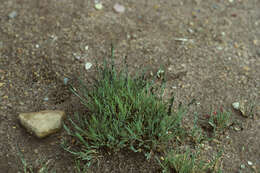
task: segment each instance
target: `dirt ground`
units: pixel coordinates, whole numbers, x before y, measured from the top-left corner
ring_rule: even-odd
[[[260,0],[163,0],[159,1],[147,0],[118,0],[102,1],[104,9],[100,10],[94,9],[94,0],[1,0],[0,5],[0,172],[11,173],[22,171],[22,166],[17,151],[17,144],[29,163],[35,164],[35,159],[46,158],[55,167],[58,173],[73,172],[74,159],[60,147],[60,138],[65,135],[64,131],[40,140],[28,134],[19,124],[17,118],[19,113],[38,111],[48,109],[62,109],[69,115],[82,108],[77,99],[71,94],[63,83],[65,77],[72,79],[77,76],[87,78],[96,71],[92,68],[87,71],[84,67],[86,62],[94,63],[101,62],[103,58],[109,54],[110,44],[114,43],[116,60],[118,67],[122,62],[122,57],[127,55],[129,66],[132,71],[143,68],[147,68],[154,73],[163,65],[167,73],[167,91],[175,93],[177,102],[187,103],[194,97],[198,104],[192,108],[185,119],[192,121],[194,111],[201,116],[221,107],[231,110],[231,103],[242,100],[256,104],[253,118],[245,118],[233,111],[232,118],[240,122],[242,127],[240,131],[229,130],[220,143],[210,143],[208,147],[212,155],[220,148],[224,148],[222,164],[225,173],[252,172],[254,167],[260,169],[260,35]],[[154,161],[147,162],[142,154],[138,155],[124,152],[101,158],[100,163],[92,168],[93,172],[158,172],[158,166]],[[125,12],[120,14],[113,11],[113,6],[116,2],[125,6]],[[252,166],[248,165],[248,161],[253,162]],[[241,164],[246,167],[241,169]]]

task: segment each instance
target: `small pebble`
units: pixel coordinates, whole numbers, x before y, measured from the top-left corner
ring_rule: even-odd
[[[241,169],[245,169],[245,165],[243,164],[241,164],[240,167]]]
[[[240,105],[239,102],[234,102],[233,104],[232,102],[232,107],[237,110],[239,110]]]
[[[241,129],[238,127],[234,127],[235,132],[236,131],[240,131]]]
[[[57,36],[53,35],[51,35],[50,38],[54,40],[52,41],[55,41],[59,38]]]
[[[233,3],[235,1],[233,0],[229,0],[230,3]]]
[[[17,16],[17,12],[16,11],[12,11],[12,12],[8,14],[8,17],[11,19],[15,18]]]
[[[85,69],[88,70],[92,67],[92,64],[90,63],[86,63],[85,65]]]
[[[124,13],[125,11],[125,7],[117,3],[113,6],[114,11],[118,13]]]
[[[234,44],[234,48],[239,48],[240,47],[238,43],[236,41]]]
[[[76,54],[78,53],[73,53],[74,57],[78,60],[80,60],[81,59],[80,55]]]
[[[253,40],[253,44],[256,46],[260,45],[259,44],[259,40]]]
[[[173,70],[173,66],[171,66],[167,68],[169,69],[167,70],[172,71]]]
[[[234,13],[230,15],[233,17],[237,17],[237,14]]]
[[[250,161],[246,162],[248,163],[248,165],[252,166],[254,164]]]
[[[250,68],[248,66],[244,66],[243,69],[243,70],[248,71],[250,71]]]
[[[219,50],[223,50],[223,47],[219,46],[216,48]]]
[[[46,97],[42,100],[47,101],[50,99],[47,97]]]
[[[39,45],[37,44],[34,46],[37,48],[39,48]]]
[[[64,84],[67,85],[69,79],[68,78],[64,78]]]
[[[190,33],[194,33],[194,31],[190,28],[188,28],[188,32]]]
[[[96,11],[97,10],[101,10],[103,7],[102,3],[96,3],[95,6]]]
[[[34,153],[37,154],[38,154],[38,149],[34,149]]]
[[[218,9],[218,6],[215,4],[213,4],[212,7],[214,9]]]
[[[88,46],[85,46],[85,47],[86,52],[89,48]]]

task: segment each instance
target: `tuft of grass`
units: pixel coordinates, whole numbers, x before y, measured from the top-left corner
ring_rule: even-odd
[[[103,67],[97,67],[97,77],[90,86],[80,80],[81,84],[78,88],[71,87],[71,91],[78,97],[88,113],[80,116],[77,112],[73,117],[69,117],[70,125],[63,125],[68,134],[76,140],[79,147],[67,146],[65,140],[63,144],[64,149],[68,151],[83,160],[91,161],[102,151],[116,152],[122,149],[129,149],[135,152],[144,152],[148,159],[150,151],[157,151],[166,147],[170,140],[173,140],[184,133],[184,130],[181,126],[182,118],[186,110],[181,105],[177,111],[172,111],[172,107],[174,100],[173,96],[167,103],[162,99],[162,95],[164,88],[164,80],[158,85],[152,80],[145,79],[145,73],[137,74],[132,77],[128,72],[127,64],[125,58],[125,67],[120,71],[115,68],[113,56],[113,46],[111,49],[111,58],[109,62],[104,59]]]
[[[50,164],[50,160],[40,159],[36,160],[36,161],[35,165],[31,164],[29,164],[20,150],[18,150],[18,154],[20,158],[21,162],[23,166],[23,173],[56,173],[55,169],[52,169]]]
[[[87,173],[89,168],[88,164],[85,164],[80,161],[81,160],[76,160],[75,163],[75,173]]]
[[[223,131],[229,127],[231,123],[231,113],[227,111],[221,109],[216,111],[215,111],[212,113],[211,114],[208,121],[209,125],[213,128],[214,133]]]
[[[23,172],[26,173],[33,173],[33,169],[32,165],[28,164],[28,163],[24,157],[24,156],[20,150],[18,150],[18,155],[20,159],[23,166]]]
[[[184,152],[173,150],[171,150],[166,156],[165,158],[161,156],[161,159],[156,158],[162,168],[162,172],[165,173],[201,173],[214,172],[218,172],[220,173],[222,170],[216,167],[220,167],[217,164],[223,152],[219,152],[217,156],[211,161],[206,162],[200,159],[199,156],[200,155],[199,151],[193,152],[189,150],[183,153]]]
[[[207,138],[202,129],[198,124],[198,120],[199,120],[197,113],[195,113],[194,119],[193,126],[189,133],[188,132],[188,136],[190,136],[191,140],[194,144],[200,144],[202,141],[210,139],[208,138]]]
[[[242,110],[241,108],[240,111],[244,117],[253,118],[255,118],[256,114],[255,115],[255,110],[257,103],[256,105],[256,101],[249,101],[251,102],[243,103],[245,104],[241,106],[243,106]]]

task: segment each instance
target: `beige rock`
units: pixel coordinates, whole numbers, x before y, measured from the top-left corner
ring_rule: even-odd
[[[56,132],[61,128],[62,122],[65,117],[65,112],[63,111],[55,110],[43,110],[45,111],[27,113],[23,113],[19,114],[19,118],[20,122],[29,132],[33,133],[36,137],[41,138],[45,137]]]

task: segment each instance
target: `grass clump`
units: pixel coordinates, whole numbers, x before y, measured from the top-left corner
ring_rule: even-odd
[[[200,144],[202,141],[207,140],[208,140],[208,139],[204,133],[202,129],[198,124],[198,120],[199,120],[197,115],[195,112],[195,116],[192,129],[188,132],[190,133],[187,133],[187,136],[189,136],[191,140],[194,144]]]
[[[22,172],[25,173],[56,173],[56,170],[52,168],[53,166],[51,162],[51,160],[47,160],[43,158],[38,159],[32,164],[31,164],[26,160],[24,156],[20,150],[18,150],[18,155],[22,164],[23,167]],[[18,173],[21,173],[19,170]]]
[[[113,48],[112,46],[110,62],[104,61],[103,67],[97,67],[98,71],[98,76],[92,85],[88,86],[81,80],[81,86],[76,89],[72,87],[72,92],[77,96],[84,105],[88,113],[83,115],[75,114],[75,116],[70,118],[71,125],[63,125],[68,134],[74,137],[80,145],[80,149],[76,149],[71,147],[65,147],[66,150],[72,153],[81,159],[86,160],[92,160],[94,155],[98,154],[100,150],[113,151],[117,151],[123,149],[129,149],[135,152],[144,152],[148,158],[149,152],[159,150],[167,146],[170,140],[174,139],[178,136],[182,134],[183,130],[180,125],[184,111],[181,106],[177,111],[172,112],[173,98],[167,103],[162,99],[162,95],[164,83],[162,82],[157,88],[153,81],[145,78],[145,73],[131,77],[128,72],[127,63],[125,63],[124,70],[119,71],[115,67],[113,59]]]
[[[219,152],[217,156],[211,161],[210,160],[206,161],[203,161],[200,157],[200,151],[192,152],[189,149],[184,152],[173,150],[172,150],[166,154],[165,158],[163,157],[162,156],[159,160],[157,157],[157,159],[162,168],[162,172],[165,173],[204,173],[213,172],[220,173],[222,169],[217,168],[218,166],[218,162],[223,152]]]
[[[231,122],[231,113],[227,111],[220,109],[221,110],[214,111],[209,118],[208,124],[209,122],[209,124],[213,129],[215,133],[217,132],[221,132],[228,128],[230,126]]]

